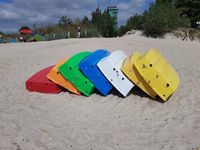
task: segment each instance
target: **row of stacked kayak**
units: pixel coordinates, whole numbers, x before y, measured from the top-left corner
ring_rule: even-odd
[[[174,69],[166,60],[157,49],[150,49],[143,54],[135,51],[132,55],[128,56],[122,51],[115,51],[111,53],[108,50],[100,49],[93,52],[81,52],[75,55],[70,58],[66,58],[57,63],[56,65],[48,67],[38,72],[26,81],[26,88],[30,91],[45,93],[59,93],[63,88],[73,93],[78,95],[82,94],[86,96],[90,96],[96,88],[103,96],[108,95],[112,89],[115,89],[125,97],[126,97],[134,86],[140,87],[140,89],[154,99],[157,95],[158,96],[165,101],[172,95],[177,88],[179,84],[179,77]]]

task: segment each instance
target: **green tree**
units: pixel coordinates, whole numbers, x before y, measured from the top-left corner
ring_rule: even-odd
[[[114,18],[110,17],[105,9],[103,13],[102,13],[100,9],[101,8],[97,8],[94,12],[93,10],[91,14],[92,16],[92,23],[96,26],[98,31],[105,37],[113,37],[117,35],[117,30],[115,30],[115,22]]]
[[[91,16],[92,14],[92,23],[96,25],[99,25],[100,24],[99,19],[101,17],[102,13],[101,14],[101,10],[98,6],[98,9],[97,7],[95,11],[92,11]]]
[[[82,24],[85,25],[89,25],[90,23],[90,22],[87,16],[84,16],[83,20],[82,18]]]
[[[129,29],[128,30],[127,25],[123,25],[119,27],[119,31],[117,32],[119,32],[119,36],[123,36],[125,33],[126,35],[126,33]]]
[[[112,17],[111,17],[108,15],[106,10],[105,10],[101,17],[102,27],[102,32],[105,37],[113,37],[117,35],[117,30],[115,30],[115,19]]]
[[[61,18],[60,16],[59,23],[60,26],[65,26],[72,25],[72,21],[71,18],[66,17],[68,16],[62,16]]]
[[[175,8],[173,8],[172,3],[168,3],[168,2],[166,3],[158,3],[152,4],[148,10],[144,14],[144,21],[143,28],[144,32],[143,33],[148,36],[157,37],[162,37],[165,33],[175,29],[180,26],[180,18],[179,14]]]
[[[176,7],[178,10],[181,16],[191,19],[190,20],[191,25],[194,29],[197,25],[196,22],[199,21],[200,21],[200,0],[177,0],[176,3]]]
[[[143,15],[139,15],[137,14],[135,15],[130,17],[127,22],[127,29],[130,30],[132,29],[137,30],[141,30],[143,25],[144,19]]]
[[[156,4],[171,3],[173,7],[175,7],[178,11],[180,15],[182,18],[186,18],[190,19],[190,23],[193,28],[195,28],[197,26],[196,22],[200,20],[200,0],[156,0]]]

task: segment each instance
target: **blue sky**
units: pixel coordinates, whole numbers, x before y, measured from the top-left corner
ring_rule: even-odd
[[[73,19],[77,18],[81,18],[85,15],[91,18],[91,11],[95,9],[99,5],[103,11],[107,6],[116,5],[119,9],[118,20],[118,24],[121,25],[125,24],[128,18],[136,13],[141,14],[144,10],[148,8],[150,4],[154,2],[154,0],[0,0],[0,31],[5,32],[16,32],[23,25],[27,25],[31,27],[34,24],[53,24],[57,23],[60,17],[66,15]]]

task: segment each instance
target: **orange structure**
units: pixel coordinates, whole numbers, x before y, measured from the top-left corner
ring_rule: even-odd
[[[54,82],[55,83],[68,90],[69,91],[78,95],[80,95],[80,93],[76,87],[69,81],[64,78],[60,73],[58,70],[58,68],[68,60],[67,58],[66,58],[62,60],[55,65],[52,69],[47,76],[47,78]]]

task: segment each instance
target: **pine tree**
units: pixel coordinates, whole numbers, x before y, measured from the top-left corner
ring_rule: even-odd
[[[200,20],[200,0],[177,0],[176,3],[176,7],[178,10],[181,16],[182,16],[186,17],[190,19],[191,25],[192,27],[196,27],[198,25],[196,24],[198,20],[199,22]]]

